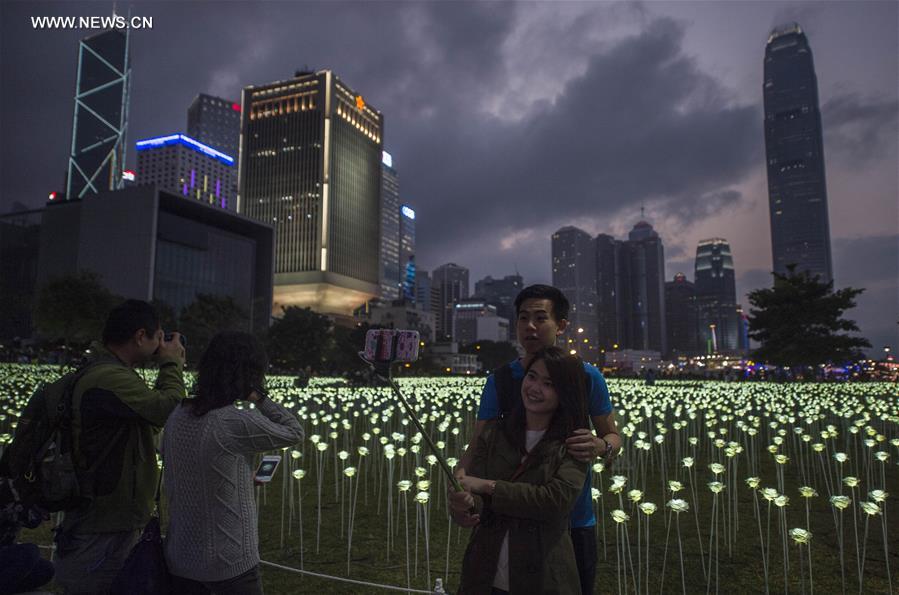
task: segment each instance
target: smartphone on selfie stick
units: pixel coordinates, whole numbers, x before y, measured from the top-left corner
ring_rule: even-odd
[[[418,331],[385,329],[367,330],[364,349],[358,354],[365,362],[372,366],[376,373],[390,384],[400,401],[408,416],[413,422],[421,434],[454,488],[457,492],[462,492],[463,488],[452,472],[448,464],[425,430],[418,418],[393,379],[391,366],[395,361],[404,363],[416,361],[419,354],[420,336]]]

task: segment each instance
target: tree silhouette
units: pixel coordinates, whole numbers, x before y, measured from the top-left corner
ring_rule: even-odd
[[[805,366],[852,361],[864,357],[860,349],[872,346],[865,338],[846,334],[859,331],[855,321],[843,319],[844,312],[856,306],[854,299],[865,290],[849,287],[834,291],[832,282],[823,283],[818,276],[811,276],[806,272],[796,273],[795,266],[789,266],[787,274],[774,273],[773,288],[757,289],[747,296],[752,307],[749,315],[750,337],[762,344],[752,355],[758,360],[785,367]]]

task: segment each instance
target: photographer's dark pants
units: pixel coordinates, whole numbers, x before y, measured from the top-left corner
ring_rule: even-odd
[[[597,544],[594,526],[588,527],[574,527],[570,529],[570,533],[578,571],[582,595],[593,595],[597,563]]]
[[[140,537],[141,529],[127,531],[106,533],[87,533],[67,532],[63,542],[57,536],[56,583],[64,588],[66,595],[107,593],[120,571],[128,555]]]

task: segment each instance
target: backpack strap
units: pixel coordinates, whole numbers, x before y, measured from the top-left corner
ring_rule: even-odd
[[[511,363],[508,363],[494,370],[494,380],[497,394],[497,398],[500,418],[506,417],[512,409],[514,405],[516,396],[520,395],[521,385],[521,379],[515,379],[513,375]]]

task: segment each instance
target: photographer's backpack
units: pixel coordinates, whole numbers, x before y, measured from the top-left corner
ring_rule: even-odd
[[[91,498],[89,494],[82,493],[73,455],[72,436],[72,400],[76,383],[93,364],[89,364],[65,375],[54,382],[40,385],[29,399],[18,421],[13,439],[0,458],[0,476],[11,480],[19,501],[28,505],[36,505],[50,512],[75,509]]]

